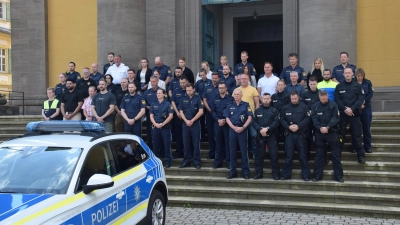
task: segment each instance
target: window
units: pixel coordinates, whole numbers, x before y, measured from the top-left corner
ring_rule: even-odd
[[[116,166],[117,174],[118,174],[134,167],[140,164],[145,161],[148,157],[148,156],[139,143],[133,140],[116,140],[110,142],[110,145],[116,161]]]
[[[2,2],[0,2],[0,19],[5,19],[4,14],[5,16],[4,11],[4,3]]]
[[[6,72],[6,49],[0,49],[0,72]]]

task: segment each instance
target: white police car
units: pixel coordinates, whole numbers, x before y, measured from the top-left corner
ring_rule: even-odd
[[[48,121],[28,123],[27,127],[28,133],[22,136],[0,144],[0,224],[138,224],[164,224],[166,207],[168,196],[168,191],[162,162],[155,156],[141,138],[134,135],[118,133],[112,134],[105,133],[103,123],[78,121]]]

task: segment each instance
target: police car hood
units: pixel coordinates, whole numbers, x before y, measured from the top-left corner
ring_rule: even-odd
[[[50,198],[54,196],[54,194],[0,194],[0,222],[1,222],[14,215],[19,216],[15,214],[17,214],[32,207],[33,206]]]

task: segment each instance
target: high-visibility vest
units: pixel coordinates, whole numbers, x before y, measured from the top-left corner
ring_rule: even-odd
[[[57,106],[59,102],[59,100],[58,99],[54,99],[50,107],[49,102],[49,100],[47,100],[45,101],[43,106],[44,110],[44,115],[45,113],[46,117],[50,117],[52,115],[56,112]]]

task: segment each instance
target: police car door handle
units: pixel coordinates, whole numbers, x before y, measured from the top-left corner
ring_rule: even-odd
[[[116,196],[116,198],[120,200],[121,198],[122,200],[122,198],[125,194],[125,192],[124,191],[120,191]]]

